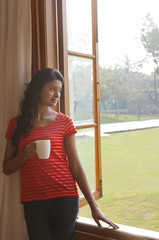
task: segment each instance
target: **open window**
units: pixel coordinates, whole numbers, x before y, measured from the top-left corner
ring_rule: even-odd
[[[95,198],[98,199],[102,194],[101,162],[100,135],[100,119],[99,115],[100,95],[100,84],[98,80],[98,53],[97,18],[97,0],[79,0],[81,1],[73,0],[67,0],[65,1],[57,1],[58,18],[59,59],[60,69],[64,76],[65,81],[63,98],[61,102],[61,110],[72,118],[78,131],[76,138],[77,147],[80,159],[87,175],[88,181]],[[84,197],[80,197],[80,206],[87,204]]]

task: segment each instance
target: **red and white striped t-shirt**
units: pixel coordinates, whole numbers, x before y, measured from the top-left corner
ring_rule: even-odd
[[[40,127],[34,127],[30,134],[27,138],[21,137],[18,146],[19,152],[23,151],[26,145],[36,140],[45,139],[51,139],[51,151],[49,159],[39,159],[36,155],[25,162],[21,169],[21,202],[25,202],[30,201],[47,199],[66,196],[78,196],[78,192],[77,188],[76,183],[70,171],[68,162],[64,147],[64,138],[66,138],[77,132],[73,124],[72,119],[65,115],[59,112],[56,119],[50,124],[46,126]],[[6,138],[10,139],[13,134],[15,127],[16,129],[18,115],[10,120],[8,128],[6,134]]]

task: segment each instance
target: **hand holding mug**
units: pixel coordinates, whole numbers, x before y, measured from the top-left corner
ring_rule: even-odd
[[[29,158],[31,158],[36,155],[36,150],[35,152],[36,148],[36,144],[33,142],[31,143],[26,145],[25,149],[24,150],[25,157],[28,159]]]

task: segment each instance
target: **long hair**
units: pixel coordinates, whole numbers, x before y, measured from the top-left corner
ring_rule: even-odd
[[[25,92],[25,96],[23,101],[21,102],[20,107],[20,111],[21,113],[17,121],[17,126],[13,134],[11,139],[12,143],[13,146],[17,145],[22,134],[23,135],[25,139],[28,135],[29,136],[31,131],[32,131],[34,123],[34,119],[36,115],[37,111],[37,107],[39,99],[39,93],[40,91],[46,83],[51,81],[54,80],[58,80],[62,82],[63,85],[63,77],[61,73],[56,69],[50,68],[46,68],[38,71],[33,77],[30,83],[29,83]]]

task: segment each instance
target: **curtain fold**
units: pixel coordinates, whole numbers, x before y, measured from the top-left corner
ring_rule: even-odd
[[[16,0],[12,1],[8,0],[0,0],[0,74],[0,145],[0,240],[27,240],[28,238],[23,213],[23,208],[20,202],[20,176],[19,171],[9,176],[5,176],[2,171],[2,164],[4,155],[4,151],[6,142],[5,138],[5,134],[9,120],[12,117],[19,113],[19,105],[24,92],[25,83],[29,82],[31,78],[31,4],[30,0]]]

